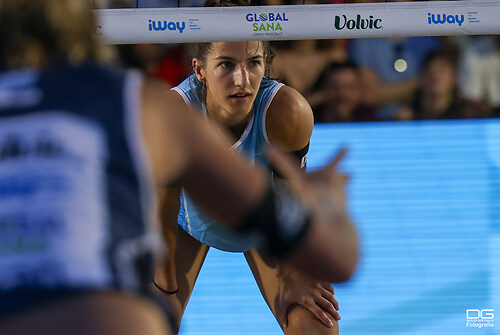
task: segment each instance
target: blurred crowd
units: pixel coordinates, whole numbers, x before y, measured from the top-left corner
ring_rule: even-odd
[[[395,121],[433,119],[488,118],[500,116],[500,35],[485,36],[380,38],[343,40],[301,40],[272,42],[272,48],[275,54],[273,73],[274,78],[296,89],[307,98],[314,112],[316,122]],[[119,55],[124,65],[138,67],[153,76],[160,78],[173,86],[178,84],[191,72],[188,45],[182,44],[166,44],[162,45],[129,45],[119,47]],[[103,8],[200,6],[204,0],[95,0],[96,6]],[[308,0],[303,3],[358,3],[381,2],[373,0]],[[254,0],[255,5],[303,4],[297,0]]]

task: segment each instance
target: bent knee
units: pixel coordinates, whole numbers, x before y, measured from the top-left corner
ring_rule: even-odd
[[[326,334],[331,335],[336,335],[339,333],[338,328],[338,324],[336,320],[328,313],[326,313],[332,322],[333,326],[329,328],[322,323],[310,310],[300,305],[294,305],[289,308],[287,316],[288,318],[288,326],[285,330],[285,335],[293,335],[297,334],[306,335]]]

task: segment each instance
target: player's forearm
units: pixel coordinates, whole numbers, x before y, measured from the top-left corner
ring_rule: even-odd
[[[159,205],[161,227],[162,234],[168,248],[168,252],[165,258],[161,259],[155,271],[155,283],[165,290],[171,292],[175,292],[177,289],[175,262],[175,252],[178,226],[177,221],[177,217],[180,206],[180,187],[171,188],[159,187],[157,192]]]
[[[328,223],[318,220],[311,226],[310,232],[292,255],[291,262],[303,271],[316,278],[335,283],[345,281],[351,277],[357,264],[358,256],[358,240],[356,230],[353,224],[345,214],[339,209],[338,215],[335,219]]]

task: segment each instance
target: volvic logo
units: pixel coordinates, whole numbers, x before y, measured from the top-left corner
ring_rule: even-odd
[[[253,31],[258,32],[262,31],[271,32],[278,32],[283,31],[282,27],[280,23],[288,21],[288,19],[285,12],[281,13],[264,13],[258,14],[254,13],[250,13],[246,15],[246,20],[249,22],[253,22],[252,27],[253,25]]]
[[[334,27],[338,30],[342,30],[346,28],[350,30],[357,29],[355,30],[378,29],[382,29],[382,19],[376,18],[372,15],[367,18],[363,18],[358,13],[355,19],[348,19],[346,15],[339,16],[337,15],[335,16]]]
[[[167,29],[170,31],[179,31],[179,33],[183,33],[185,29],[185,22],[178,22],[171,21],[169,22],[165,20],[161,21],[149,20],[149,31],[166,31]]]
[[[446,24],[444,23],[451,24],[457,24],[461,27],[463,23],[465,18],[464,15],[454,15],[438,14],[434,14],[428,13],[428,24]]]

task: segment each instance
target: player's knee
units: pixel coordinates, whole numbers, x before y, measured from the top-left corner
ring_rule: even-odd
[[[326,313],[331,320],[334,325],[330,328],[324,325],[311,311],[304,307],[300,305],[294,305],[290,307],[287,315],[288,317],[288,326],[285,330],[285,335],[311,335],[322,334],[334,335],[338,334],[338,324],[336,320],[328,313]]]

